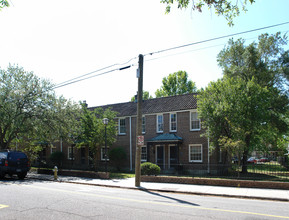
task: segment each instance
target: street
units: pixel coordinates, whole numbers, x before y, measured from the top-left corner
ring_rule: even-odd
[[[64,219],[138,219],[238,219],[289,219],[289,215],[288,202],[279,202],[260,200],[254,200],[230,198],[166,193],[132,190],[76,184],[42,181],[27,179],[23,181],[8,178],[0,181],[0,219]]]

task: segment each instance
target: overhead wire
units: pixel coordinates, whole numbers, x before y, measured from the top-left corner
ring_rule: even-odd
[[[248,33],[257,31],[266,29],[283,25],[288,24],[289,24],[289,20],[288,22],[285,22],[277,24],[264,27],[254,29],[246,31],[236,33],[232,34],[226,35],[219,37],[209,39],[200,41],[187,44],[178,46],[165,49],[153,52],[148,53],[143,56],[151,55],[159,53],[167,52],[168,51],[190,46],[204,43],[217,40],[234,36]]]
[[[166,55],[158,57],[153,58],[149,58],[144,61],[150,62],[149,61],[159,60],[157,59],[162,59],[173,56],[181,55],[187,53],[189,53],[202,50],[218,47],[227,45],[225,44],[227,43],[221,43],[223,44],[219,44],[206,47],[198,48],[199,49],[188,50],[176,53]],[[250,40],[258,38],[258,36],[253,37],[247,38],[244,40]],[[289,30],[285,30],[287,31],[281,31],[281,33],[286,32],[286,34]]]
[[[86,79],[93,78],[91,77],[87,77],[85,76],[87,76],[104,70],[115,66],[125,65],[126,64],[137,58],[138,57],[134,57],[123,63],[116,63],[112,65],[107,66],[97,70],[87,73],[82,75],[60,83],[54,86],[54,89],[62,87],[68,85],[85,80]],[[125,67],[123,67],[115,69],[113,71],[126,69],[130,67],[127,66]],[[113,72],[111,71],[107,71],[107,72],[95,75],[93,76],[97,76],[104,75],[106,73]],[[84,77],[87,78],[82,79],[80,79]]]
[[[62,87],[72,84],[85,80],[99,76],[104,75],[111,72],[116,71],[121,69],[119,68],[111,70],[101,73],[100,73],[96,75],[91,76],[84,78],[69,82],[69,80],[67,83],[59,85],[56,85],[53,89],[61,88]],[[127,68],[129,68],[128,66]]]
[[[134,57],[123,63],[118,64],[118,63],[111,65],[105,67],[88,73],[82,75],[63,82],[56,85],[52,88],[55,89],[60,88],[68,85],[82,81],[88,79],[106,74],[107,74],[114,71],[127,69],[136,64],[134,63],[130,65],[119,68],[118,68],[101,73],[95,75],[89,76],[90,75],[107,69],[116,66],[124,65],[128,63],[137,58],[138,57]],[[288,22],[285,22],[277,24],[259,28],[227,35],[222,36],[205,40],[200,41],[187,44],[169,48],[149,53],[145,54],[144,55],[144,56],[157,54],[186,47],[190,46],[204,43],[217,40],[234,36],[248,33],[275,27],[287,24],[289,24],[289,20]],[[150,59],[149,59],[145,61],[150,61],[159,59],[167,57],[181,54],[199,50],[220,46],[221,45],[214,45],[216,46],[212,46],[204,48],[187,51],[164,56]],[[90,77],[85,77],[88,76]]]

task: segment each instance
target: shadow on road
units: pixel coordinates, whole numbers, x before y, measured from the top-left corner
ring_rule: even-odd
[[[160,194],[160,193],[150,191],[146,190],[144,192],[160,197],[172,200],[182,204],[185,204],[195,206],[200,206],[200,205],[193,203],[183,200],[182,200],[172,197]]]

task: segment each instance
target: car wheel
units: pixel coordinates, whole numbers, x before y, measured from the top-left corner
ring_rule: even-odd
[[[17,174],[18,178],[20,179],[24,179],[26,177],[27,173],[28,172],[25,172]]]

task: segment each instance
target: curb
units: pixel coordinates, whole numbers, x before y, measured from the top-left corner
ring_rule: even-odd
[[[197,192],[185,191],[179,191],[163,189],[151,189],[143,187],[134,187],[120,186],[104,184],[90,183],[77,182],[71,181],[59,180],[55,181],[54,179],[35,177],[28,176],[29,179],[34,179],[48,181],[63,183],[67,183],[83,185],[94,186],[104,187],[115,188],[119,188],[126,189],[143,191],[154,192],[172,193],[179,194],[186,194],[204,196],[224,197],[231,198],[247,199],[260,200],[272,201],[289,202],[289,199],[282,198],[266,197],[251,196],[237,195],[224,194],[206,193]]]

